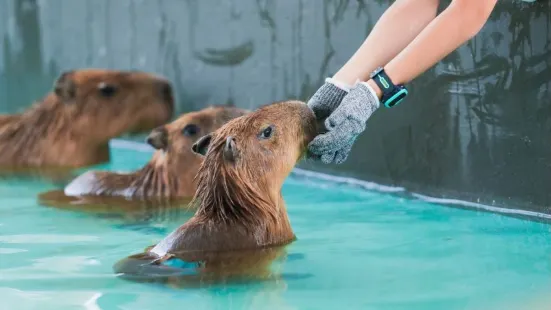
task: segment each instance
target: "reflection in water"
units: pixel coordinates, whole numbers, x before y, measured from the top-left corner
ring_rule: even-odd
[[[282,275],[282,263],[286,254],[285,246],[273,246],[256,249],[243,249],[231,251],[218,251],[184,250],[160,257],[149,250],[156,245],[152,245],[143,252],[129,256],[118,261],[113,268],[115,273],[120,275],[122,279],[138,282],[149,283],[160,283],[175,288],[206,288],[224,285],[243,285],[267,282],[272,283],[283,280]]]
[[[63,190],[52,190],[38,195],[38,203],[43,206],[85,213],[107,219],[114,219],[126,226],[133,227],[145,226],[154,222],[183,222],[192,216],[195,210],[189,203],[191,199],[187,198],[183,199],[165,199],[161,198],[139,199],[128,199],[123,197],[109,196],[69,196],[65,195]]]
[[[3,36],[0,69],[0,109],[11,112],[24,109],[52,84],[54,76],[64,69],[87,66],[130,68],[159,72],[169,77],[177,87],[178,113],[201,108],[208,104],[232,102],[241,107],[252,108],[272,101],[290,98],[308,99],[326,77],[335,72],[354,52],[390,1],[311,0],[281,1],[248,0],[244,1],[194,0],[138,1],[85,0],[69,3],[63,0],[4,0],[0,5],[0,32]],[[430,194],[522,207],[550,212],[551,193],[547,187],[551,180],[551,146],[548,142],[551,125],[551,30],[551,2],[501,1],[480,34],[411,84],[411,94],[406,103],[392,110],[381,110],[373,116],[346,163],[337,167],[306,163],[301,166],[403,186]]]
[[[62,186],[66,185],[73,179],[78,175],[73,168],[29,168],[7,167],[2,167],[0,170],[0,180],[41,180],[51,182],[57,185]]]

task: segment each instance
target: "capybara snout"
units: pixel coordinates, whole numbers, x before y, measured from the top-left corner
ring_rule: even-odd
[[[167,129],[163,126],[164,127],[159,127],[155,129],[148,135],[146,139],[146,143],[147,143],[155,149],[158,150],[165,150],[168,146],[168,133]]]

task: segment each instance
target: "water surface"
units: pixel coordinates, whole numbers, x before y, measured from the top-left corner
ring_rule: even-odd
[[[186,214],[161,215],[133,224],[117,218],[101,217],[37,205],[36,194],[57,187],[45,181],[18,179],[0,179],[0,309],[317,309],[421,309],[425,310],[458,309],[520,309],[542,298],[551,288],[551,241],[549,225],[487,213],[450,208],[386,194],[292,177],[287,180],[283,190],[293,227],[299,239],[288,248],[291,257],[282,266],[286,274],[311,274],[309,278],[286,278],[283,282],[241,286],[215,287],[207,289],[177,290],[159,286],[127,282],[115,277],[111,270],[114,262],[161,240],[165,235],[185,221]],[[130,170],[139,167],[149,159],[150,153],[114,148],[112,162],[99,167],[117,170]]]

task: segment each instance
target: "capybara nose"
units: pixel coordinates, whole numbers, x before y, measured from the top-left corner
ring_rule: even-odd
[[[166,149],[168,145],[168,135],[167,130],[163,127],[158,127],[151,132],[146,139],[146,143],[147,143],[157,150],[166,150]]]
[[[171,105],[173,104],[173,93],[171,84],[167,81],[160,81],[158,88],[159,88],[159,94],[162,99],[162,100]]]
[[[236,143],[234,138],[231,136],[227,136],[224,148],[223,153],[224,158],[228,161],[233,162],[236,160],[238,154],[237,153]]]

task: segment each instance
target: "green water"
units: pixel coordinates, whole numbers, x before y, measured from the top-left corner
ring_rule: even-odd
[[[157,217],[132,225],[116,218],[105,218],[44,207],[37,204],[36,193],[56,187],[44,182],[24,180],[0,180],[0,309],[322,309],[522,309],[551,290],[551,248],[550,227],[544,224],[510,218],[495,214],[455,209],[385,194],[292,177],[287,180],[283,190],[292,224],[298,240],[289,247],[290,259],[284,263],[284,272],[288,274],[311,274],[309,278],[287,278],[284,282],[242,286],[218,287],[207,289],[178,290],[152,285],[127,282],[114,276],[111,269],[114,262],[158,241],[184,221],[185,217]],[[130,170],[141,166],[149,157],[151,153],[113,148],[113,162],[101,167],[117,170]]]

